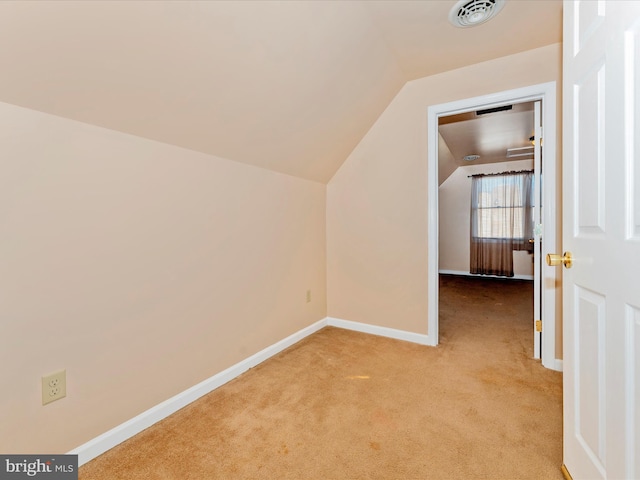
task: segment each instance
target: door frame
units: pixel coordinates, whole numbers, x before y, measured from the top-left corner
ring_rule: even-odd
[[[508,104],[531,102],[540,100],[542,104],[542,117],[544,145],[544,161],[543,202],[543,226],[541,256],[557,251],[557,217],[556,213],[558,190],[557,167],[557,120],[556,81],[550,82],[435,105],[428,107],[428,208],[427,212],[428,230],[428,293],[428,336],[432,346],[439,344],[439,247],[438,122],[439,118],[475,110],[496,107]],[[542,317],[543,324],[542,339],[542,364],[547,368],[562,371],[562,360],[555,359],[556,345],[556,297],[558,286],[555,269],[542,269],[541,277]]]

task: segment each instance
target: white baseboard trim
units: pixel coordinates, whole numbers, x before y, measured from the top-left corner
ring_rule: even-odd
[[[306,337],[327,326],[327,317],[301,330],[215,375],[136,416],[67,453],[77,455],[79,466],[84,464],[170,415],[201,397],[212,391]]]
[[[401,340],[407,341],[423,345],[433,346],[434,344],[429,336],[430,335],[421,334],[385,327],[361,323],[329,317],[326,317],[327,325],[350,330]]]
[[[534,281],[534,275],[527,275],[517,274],[512,277],[508,277],[491,275],[485,275],[471,274],[471,272],[450,270],[443,269],[439,270],[439,274],[457,275],[481,278],[491,278],[508,279],[529,280]]]
[[[328,325],[355,331],[402,340],[424,345],[434,345],[430,336],[391,328],[326,317],[253,355],[221,372],[153,407],[76,448],[67,453],[78,455],[78,465],[81,466],[124,441],[132,437],[198,399],[230,381],[273,356],[319,330]]]
[[[554,370],[561,372],[563,371],[563,360],[561,359],[555,359],[553,367],[553,371]]]

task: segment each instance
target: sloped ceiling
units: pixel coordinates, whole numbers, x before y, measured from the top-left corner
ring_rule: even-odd
[[[509,110],[479,114],[474,111],[439,118],[439,186],[459,167],[480,164],[497,163],[522,159],[533,159],[533,148],[529,139],[534,135],[534,102],[527,102],[508,106]],[[518,157],[507,158],[507,149],[524,149],[511,152],[516,153]],[[463,158],[468,155],[479,155],[478,159],[469,162]]]
[[[453,1],[144,1],[0,1],[0,101],[22,106],[207,153],[320,182],[328,181],[402,86],[410,80],[561,41],[561,0],[509,0],[496,19],[471,29],[454,28],[446,20]]]

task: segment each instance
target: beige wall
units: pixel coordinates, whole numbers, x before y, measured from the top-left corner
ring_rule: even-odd
[[[468,274],[470,269],[470,217],[471,195],[471,179],[469,175],[533,169],[533,160],[521,160],[520,161],[463,166],[456,169],[439,187],[439,250],[439,269],[460,272]],[[534,271],[532,259],[533,255],[523,251],[513,251],[514,274],[533,277]]]
[[[327,315],[425,334],[427,323],[427,106],[552,80],[560,81],[560,45],[555,45],[410,82],[405,85],[327,186],[250,166],[6,104],[0,104],[0,272],[0,382],[7,387],[0,397],[0,452],[66,452]],[[43,407],[40,398],[40,376],[66,367],[69,397]],[[305,303],[306,289],[312,290],[312,303]]]
[[[327,248],[328,316],[427,334],[427,110],[429,106],[551,81],[557,81],[559,121],[561,101],[561,44],[545,47],[409,82],[401,90],[329,183],[327,189]],[[561,151],[559,130],[557,152]]]
[[[0,104],[0,366],[0,453],[65,452],[326,316],[325,223],[325,185],[5,104]],[[41,406],[40,376],[66,367],[69,396],[49,405]],[[306,289],[312,290],[312,302],[306,303]]]

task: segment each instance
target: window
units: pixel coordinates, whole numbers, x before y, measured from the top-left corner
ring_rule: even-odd
[[[529,237],[525,222],[533,220],[533,174],[515,174],[486,176],[474,178],[476,184],[474,187],[475,193],[472,197],[472,235],[477,238],[490,239],[503,239],[510,238],[520,240],[528,240]]]
[[[471,209],[471,258],[470,273],[505,276],[513,276],[513,250],[532,250],[533,246],[529,241],[533,234],[533,172],[511,172],[500,174],[472,176]]]

